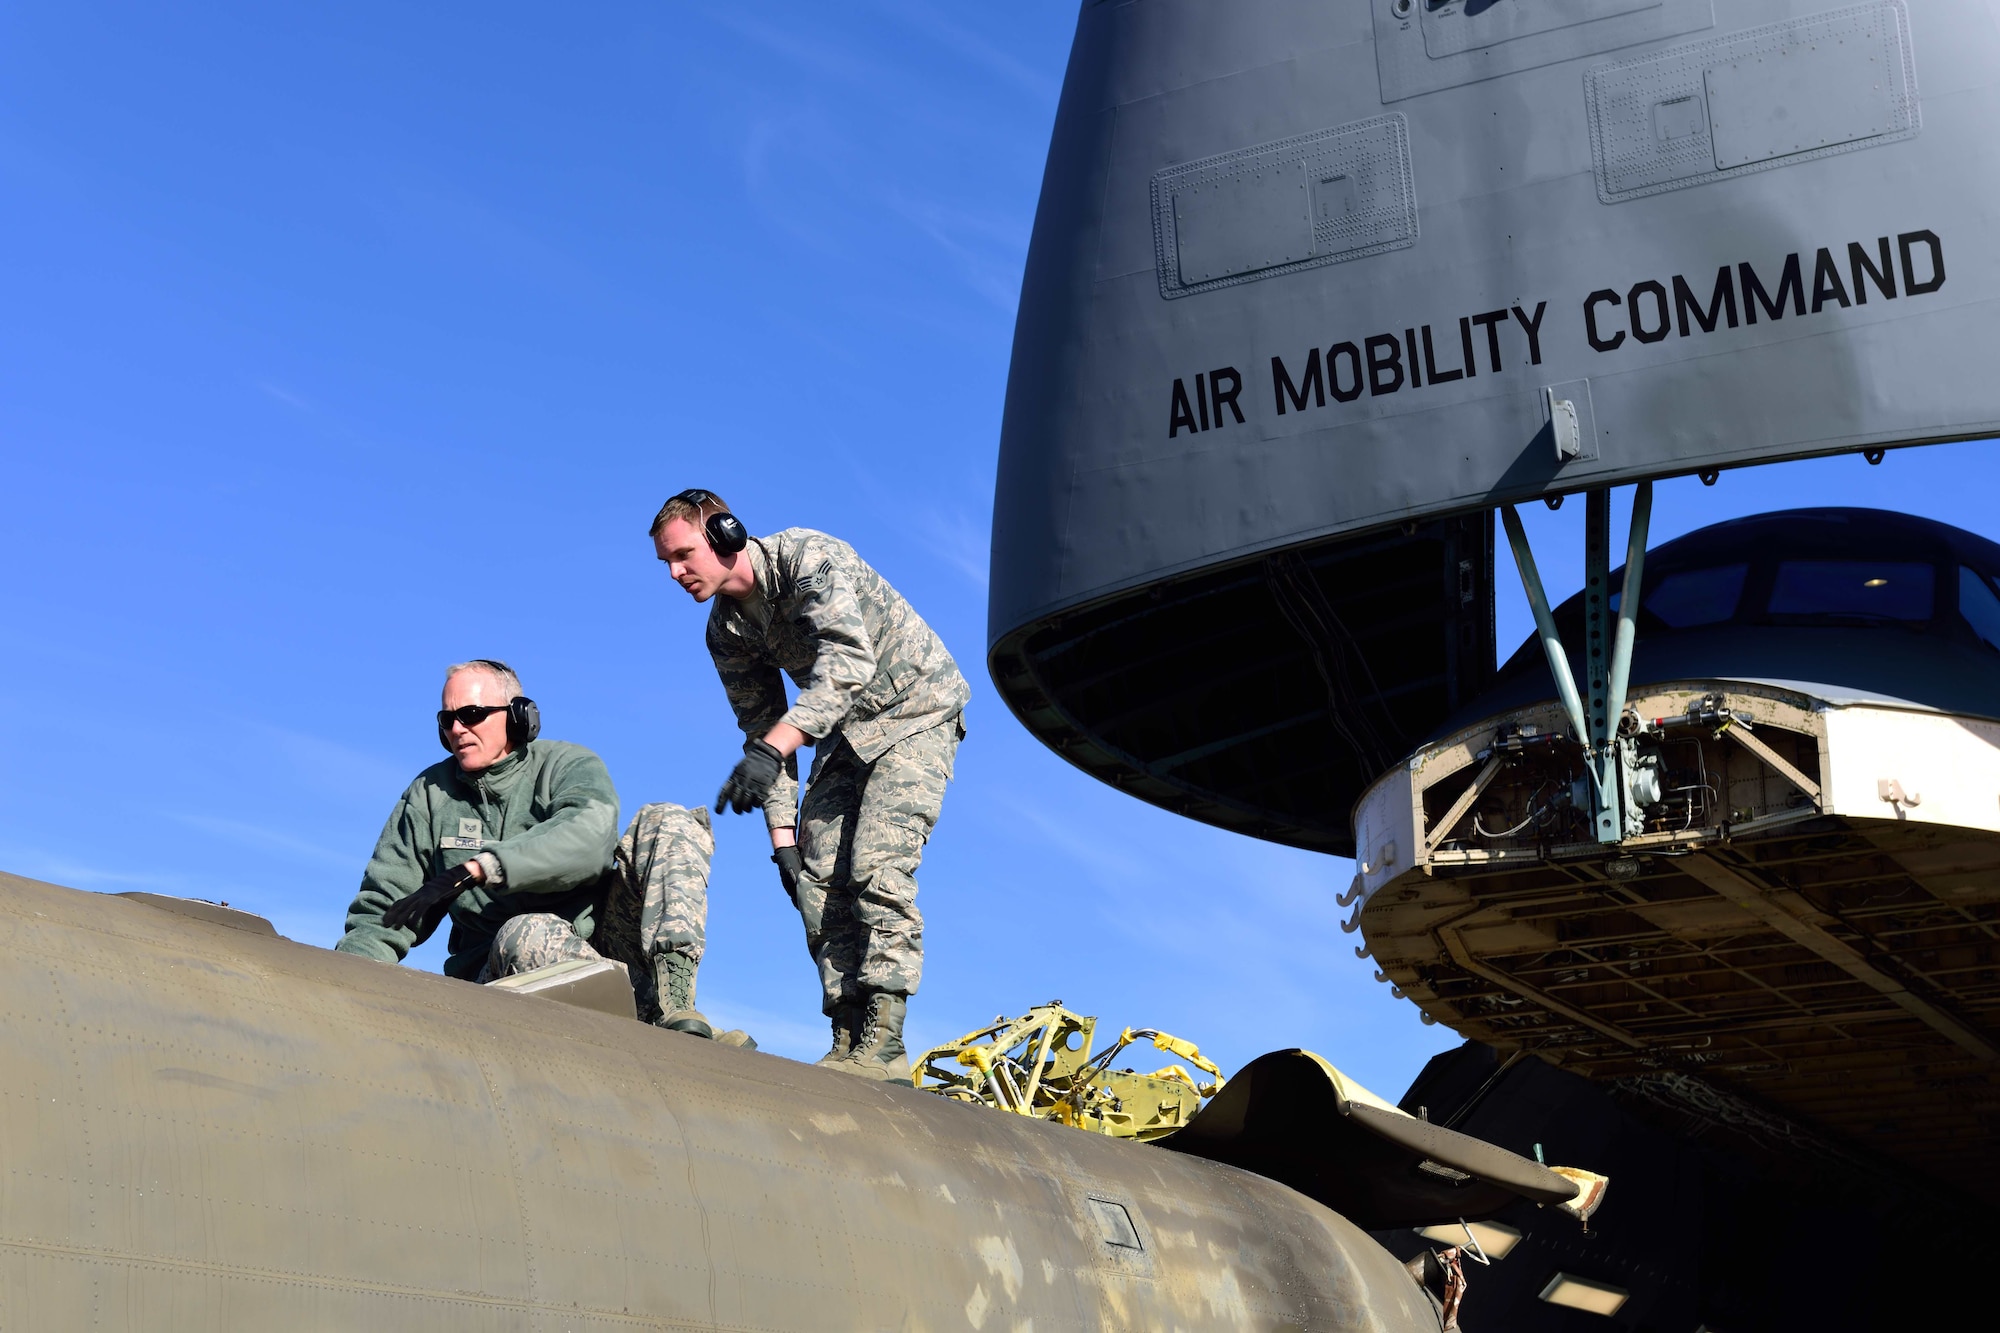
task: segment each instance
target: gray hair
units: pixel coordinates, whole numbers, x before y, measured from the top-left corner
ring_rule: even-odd
[[[495,659],[473,659],[448,666],[445,679],[447,683],[459,673],[470,670],[484,671],[493,676],[506,692],[509,699],[524,694],[518,676],[506,663]]]

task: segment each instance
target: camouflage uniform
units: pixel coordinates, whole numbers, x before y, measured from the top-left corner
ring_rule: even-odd
[[[539,912],[509,919],[496,934],[481,982],[568,960],[607,957],[626,965],[633,983],[640,1017],[650,1022],[663,1008],[656,990],[654,961],[660,954],[679,953],[698,966],[705,948],[706,890],[714,846],[707,810],[659,802],[641,807],[615,849],[615,867],[595,929],[587,943],[563,917]]]
[[[921,976],[921,917],[916,908],[914,873],[938,816],[970,689],[944,644],[903,598],[845,542],[809,529],[788,529],[746,547],[757,583],[746,599],[714,598],[706,641],[744,735],[759,739],[782,720],[814,738],[815,759],[801,811],[794,760],[788,760],[764,807],[770,828],[802,826],[799,904],[811,952],[820,971],[827,1014],[872,990],[914,994]],[[798,686],[798,699],[787,708],[782,671]]]
[[[618,798],[601,760],[588,749],[538,738],[481,773],[467,775],[448,759],[420,773],[391,814],[365,873],[338,949],[395,963],[428,935],[411,927],[389,929],[380,920],[388,905],[412,893],[428,876],[477,858],[487,878],[459,895],[450,908],[448,975],[484,982],[565,960],[610,957],[628,965],[643,1016],[654,997],[654,957],[671,950],[698,964],[703,950],[707,880],[713,847],[706,810],[663,804],[644,805],[615,843]]]
[[[799,903],[810,951],[818,965],[828,1011],[841,998],[853,1001],[869,990],[911,995],[917,991],[922,969],[922,917],[915,904],[915,871],[938,816],[963,726],[956,717],[893,745],[872,763],[863,762],[848,743],[817,749],[800,816],[804,873],[800,876]]]
[[[340,950],[396,963],[430,934],[411,927],[387,927],[381,919],[390,905],[416,891],[427,878],[477,858],[487,878],[459,894],[449,909],[447,974],[472,981],[486,971],[498,931],[510,920],[528,914],[555,916],[580,941],[592,938],[614,865],[619,798],[599,757],[578,745],[537,738],[481,772],[467,774],[450,758],[428,767],[413,781],[389,816],[348,913]]]
[[[658,802],[640,807],[614,852],[620,881],[606,903],[600,946],[606,954],[626,964],[634,980],[640,1016],[650,1022],[666,1007],[657,993],[655,960],[666,953],[679,953],[698,966],[705,952],[706,890],[714,848],[708,810]]]
[[[480,984],[568,960],[596,960],[603,956],[578,934],[571,922],[554,913],[530,913],[508,918],[495,934],[485,963],[476,979]]]

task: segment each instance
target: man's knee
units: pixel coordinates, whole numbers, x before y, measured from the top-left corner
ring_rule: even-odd
[[[704,834],[711,830],[711,821],[706,807],[689,808],[672,802],[658,802],[643,804],[635,814],[631,826],[663,829],[692,833],[697,830]]]
[[[714,849],[713,834],[708,811],[705,807],[688,808],[669,801],[642,805],[630,822],[621,841],[620,852],[631,868],[640,869],[655,861],[670,858],[699,863],[704,877]]]
[[[883,813],[857,829],[854,845],[852,879],[863,897],[889,898],[915,895],[915,878],[933,823],[922,815],[899,811]]]
[[[512,917],[496,933],[488,955],[487,980],[513,975],[570,959],[596,959],[600,955],[578,935],[570,922],[555,914],[535,913]]]
[[[915,903],[916,884],[905,876],[879,875],[857,895],[854,916],[860,927],[877,937],[921,938],[924,918]]]
[[[673,803],[652,803],[640,808],[619,844],[622,890],[637,907],[637,947],[646,956],[677,950],[699,960],[705,943],[706,891],[714,844],[705,808],[690,809]]]

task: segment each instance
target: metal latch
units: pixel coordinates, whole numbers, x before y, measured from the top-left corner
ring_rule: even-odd
[[[1566,398],[1558,398],[1554,387],[1544,388],[1545,401],[1551,425],[1557,464],[1561,464],[1579,456],[1581,452],[1579,416],[1574,401]]]
[[[1901,809],[1920,806],[1922,802],[1921,794],[1906,791],[1898,779],[1879,779],[1877,785],[1879,799]]]

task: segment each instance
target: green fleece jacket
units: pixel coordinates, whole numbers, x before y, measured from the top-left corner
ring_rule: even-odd
[[[337,949],[394,963],[427,938],[408,928],[388,929],[380,918],[389,905],[415,891],[430,875],[458,866],[484,851],[495,855],[503,872],[498,885],[478,884],[462,893],[450,908],[448,975],[472,980],[480,973],[494,934],[507,919],[526,913],[551,912],[569,920],[588,939],[614,859],[620,805],[606,768],[593,752],[570,743],[537,739],[481,773],[465,774],[451,758],[425,769],[407,789],[386,823],[346,918],[346,932]]]

